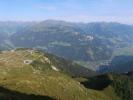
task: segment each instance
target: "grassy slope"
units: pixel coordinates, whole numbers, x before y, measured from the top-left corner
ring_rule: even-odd
[[[133,49],[133,46],[130,46],[121,48],[115,50],[112,56],[112,57],[124,55],[131,55],[129,56],[133,55],[133,51],[132,53]]]
[[[9,52],[1,53],[0,56],[0,86],[11,90],[20,92],[22,93],[39,95],[52,97],[57,99],[60,100],[114,100],[114,98],[117,98],[112,90],[113,89],[109,87],[107,88],[103,91],[98,91],[86,88],[77,81],[72,79],[72,78],[62,73],[55,71],[51,68],[47,68],[42,71],[33,68],[32,65],[27,65],[22,62],[25,60],[41,60],[39,61],[43,62],[44,66],[48,64],[44,58],[40,53],[34,52],[32,55],[31,53],[25,50],[20,50],[13,52]],[[49,66],[51,66],[51,63],[49,63]]]
[[[85,85],[84,86],[90,90],[94,92],[95,90],[95,94],[92,95],[95,95],[95,99],[98,100],[98,95],[100,95],[98,94],[103,95],[103,100],[121,100],[116,94],[114,89],[111,84],[110,84],[104,88],[100,89],[94,88],[95,87],[99,87],[97,88],[101,87],[100,84],[102,81],[102,84],[105,79],[106,78],[102,77],[96,78],[97,76],[95,77],[90,78],[92,79],[89,78],[90,79],[83,78],[79,77],[81,78],[75,78],[75,80],[81,83]],[[92,85],[89,85],[90,81],[91,82],[93,83],[93,87],[92,89]],[[95,78],[97,79],[95,80],[91,80],[94,79],[95,79]],[[85,83],[87,82],[87,84],[84,84]]]

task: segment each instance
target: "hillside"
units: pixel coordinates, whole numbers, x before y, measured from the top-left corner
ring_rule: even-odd
[[[73,23],[61,21],[51,20],[45,20],[47,21],[37,22],[0,22],[0,50],[9,50],[11,49],[20,47],[25,48],[36,48],[41,50],[46,51],[55,55],[62,57],[66,59],[73,60],[77,63],[83,65],[88,68],[93,70],[97,70],[102,63],[102,65],[104,64],[113,58],[113,57],[121,55],[132,55],[133,53],[132,54],[133,47],[132,49],[133,41],[132,42],[133,34],[133,26],[117,23],[96,22],[94,23]]]
[[[101,74],[102,73],[110,73],[108,72],[117,73],[126,73],[132,71],[133,71],[133,56],[130,55],[126,56],[122,55],[124,56],[117,56],[113,58],[110,62],[103,66],[102,67],[101,65],[97,71],[98,72]]]
[[[5,51],[1,52],[0,55],[0,98],[2,98],[2,100],[39,100],[67,100],[114,100],[115,97],[115,100],[119,99],[116,95],[113,90],[110,86],[105,89],[100,91],[93,89],[86,88],[83,84],[76,80],[75,79],[77,77],[77,73],[74,79],[73,77],[72,79],[73,75],[71,75],[71,71],[66,68],[71,65],[70,61],[68,65],[65,64],[62,66],[63,62],[57,58],[58,59],[51,59],[52,57],[55,58],[54,56],[46,53],[43,53],[39,51],[28,49],[16,49],[18,50]],[[59,61],[58,66],[56,65],[58,60]],[[74,67],[82,67],[73,65],[73,66],[70,67],[76,66]],[[108,93],[110,94],[106,94],[106,91],[110,92]]]
[[[116,47],[119,48],[125,47],[133,43],[132,39],[133,35],[132,36],[133,30],[133,26],[126,25],[117,23],[86,23],[88,24],[80,23],[71,23],[67,22],[50,20],[48,20],[35,24],[28,28],[24,28],[24,29],[15,33],[11,38],[12,42],[17,46],[28,47],[32,47],[44,49],[57,55],[60,56],[70,59],[75,60],[81,60],[86,61],[90,60],[91,61],[102,60],[106,60],[110,58],[111,57],[113,52]],[[27,45],[26,41],[27,42],[29,43]],[[80,53],[80,54],[77,53],[81,52]],[[73,56],[70,55],[73,54]]]
[[[77,80],[81,83],[85,85],[84,86],[87,88],[102,91],[100,90],[104,91],[104,94],[108,95],[109,93],[111,96],[110,98],[113,98],[114,97],[114,93],[112,96],[111,94],[112,92],[109,90],[113,90],[117,95],[118,97],[119,95],[119,98],[115,97],[114,100],[133,100],[133,73],[131,72],[127,72],[129,73],[117,74],[109,73],[111,74],[105,74],[89,78],[85,79],[79,78],[75,80]]]

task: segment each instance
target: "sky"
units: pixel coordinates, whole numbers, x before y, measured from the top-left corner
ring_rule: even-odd
[[[49,19],[62,20],[72,22],[86,22],[84,23],[91,22],[97,22],[101,21],[112,22],[117,22],[129,24],[133,24],[133,0],[0,0],[0,21],[41,21]]]

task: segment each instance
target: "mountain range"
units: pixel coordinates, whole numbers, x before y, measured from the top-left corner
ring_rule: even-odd
[[[117,23],[96,22],[94,23],[73,23],[61,21],[51,20],[47,20],[42,22],[0,22],[0,100],[132,100],[133,98],[133,46],[133,26]]]
[[[100,67],[98,66],[104,65],[112,60],[115,56],[124,55],[129,55],[133,54],[132,52],[133,48],[133,39],[132,41],[133,35],[133,27],[132,25],[128,25],[117,23],[112,23],[114,22],[108,23],[104,22],[86,23],[73,23],[61,21],[51,20],[45,20],[47,21],[37,22],[0,22],[0,49],[3,50],[8,50],[16,48],[34,48],[45,51],[49,53],[53,54],[66,59],[72,60],[77,63],[83,65],[88,68],[95,71]]]

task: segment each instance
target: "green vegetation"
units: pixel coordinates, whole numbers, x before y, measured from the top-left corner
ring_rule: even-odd
[[[38,60],[36,60],[32,62],[31,65],[32,65],[34,69],[44,71],[48,71],[46,70],[51,69],[51,65],[49,63],[45,63],[45,64],[42,62]]]
[[[72,45],[66,42],[63,42],[55,41],[50,43],[51,45],[55,45],[66,46],[70,46]]]
[[[128,55],[131,55],[129,56],[133,55],[133,46],[128,46],[126,47],[120,48],[115,50],[113,56]]]
[[[120,96],[122,100],[133,100],[133,82],[132,78],[131,80],[132,76],[126,75],[114,75],[113,79],[114,81],[112,85],[114,87],[115,91],[116,92],[118,96]]]
[[[96,61],[107,60],[111,58],[113,54],[117,47],[118,48],[122,49],[123,47],[127,47],[128,45],[132,45],[133,41],[132,40],[133,36],[131,33],[133,32],[133,28],[132,26],[116,23],[95,23],[81,24],[71,23],[60,21],[54,21],[48,20],[43,22],[37,23],[28,24],[28,27],[20,27],[20,30],[10,36],[10,40],[15,47],[22,47],[39,48],[46,51],[65,58],[68,59],[79,61]]]
[[[114,88],[112,86],[112,81],[113,83],[112,76],[113,75],[100,75],[102,76],[97,76],[89,78],[80,78],[82,77],[74,79],[78,81],[88,89],[95,90],[95,91],[99,91],[99,93],[101,93],[105,95],[106,95],[106,100],[110,100],[108,99],[113,100],[121,100],[119,96],[117,96],[117,94],[115,92]]]
[[[62,71],[61,66],[68,67],[68,65],[71,65],[71,67],[78,68],[78,66],[76,66],[70,62],[55,56],[46,53],[42,53],[38,51],[25,49],[18,49],[20,50],[2,52],[0,55],[0,88],[0,97],[5,99],[5,95],[9,95],[6,97],[8,97],[12,100],[14,100],[13,97],[16,100],[32,100],[36,99],[37,100],[41,100],[45,98],[49,100],[55,99],[60,100],[114,100],[114,98],[117,98],[115,100],[120,100],[118,98],[113,91],[113,88],[109,86],[102,90],[97,90],[89,88],[88,88],[81,82],[77,80],[73,79],[69,73],[67,74]],[[30,64],[24,63],[24,60],[31,60],[34,61]],[[59,69],[59,71],[52,69],[52,65]],[[65,69],[66,68],[62,69],[65,70]],[[59,67],[56,66],[58,65]],[[106,92],[108,91],[109,93]]]
[[[132,48],[133,42],[133,26],[121,24],[119,23],[107,23],[103,22],[99,23],[89,23],[85,24],[77,23],[72,23],[60,21],[50,20],[46,20],[48,21],[38,22],[31,22],[33,23],[27,22],[0,22],[0,50],[9,50],[9,49],[22,47],[23,48],[36,48],[53,54],[62,57],[66,59],[77,61],[84,61],[79,63],[82,64],[93,70],[96,70],[104,61],[112,59],[114,56],[123,55],[132,55],[133,53],[133,46]]]
[[[109,96],[111,96],[110,98],[114,99],[115,100],[133,100],[133,73],[129,73],[125,74],[107,74],[94,77],[88,78],[89,79],[81,78],[76,78],[76,80],[80,82],[82,84],[87,88],[96,90],[100,91]]]
[[[18,92],[16,91],[12,91],[8,89],[1,87],[0,88],[0,100],[57,100],[48,96],[42,96],[30,94],[30,95],[23,93]]]

